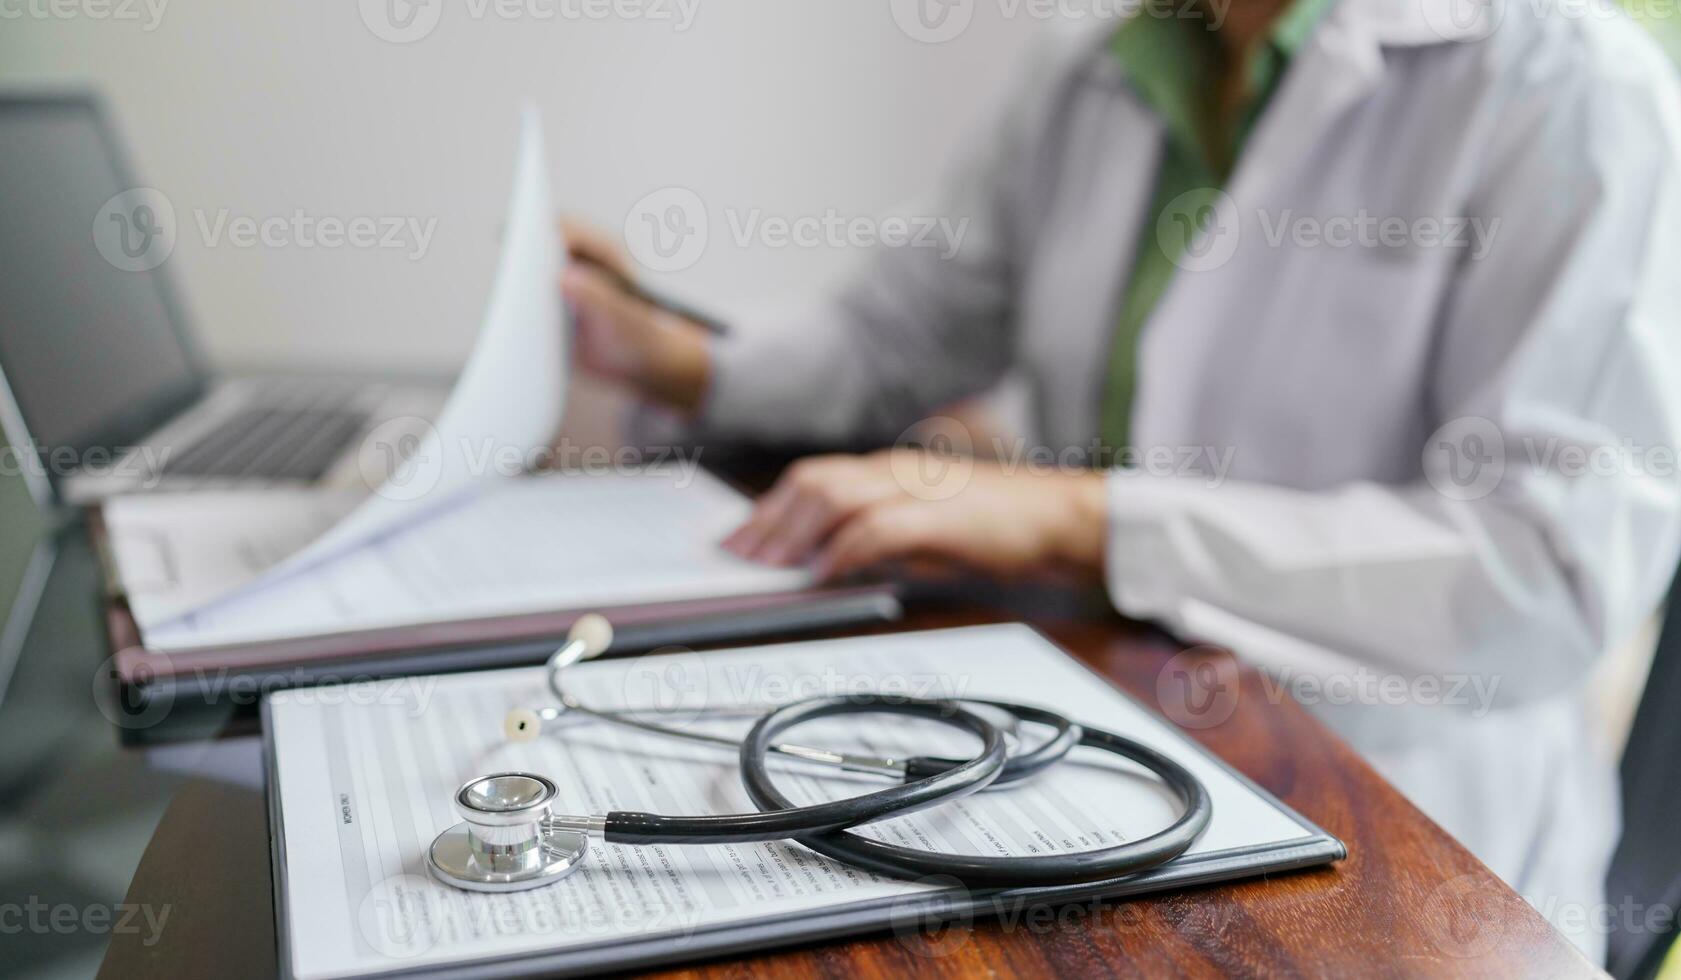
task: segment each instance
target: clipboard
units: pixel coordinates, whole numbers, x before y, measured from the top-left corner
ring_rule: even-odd
[[[637,969],[885,930],[914,942],[935,924],[1015,916],[1033,908],[1129,897],[1331,864],[1347,856],[1342,843],[1142,707],[1136,700],[1026,626],[1007,624],[757,648],[770,654],[844,643],[861,648],[869,644],[937,642],[956,650],[967,644],[1008,640],[1025,651],[1035,646],[1046,659],[1033,661],[1033,669],[1066,674],[1071,663],[1089,688],[1130,707],[1117,713],[1153,719],[1148,734],[1104,720],[1129,735],[1168,744],[1177,761],[1197,768],[1204,781],[1240,789],[1290,829],[1275,841],[1191,853],[1157,868],[1122,879],[1067,887],[974,891],[953,885],[781,913],[769,905],[744,920],[685,929],[679,936],[633,932],[568,949],[484,956],[441,963],[388,958],[376,968],[341,973],[347,976],[449,976],[474,977],[558,976]],[[304,881],[317,883],[318,862],[305,855],[291,855],[286,816],[300,814],[294,782],[321,778],[302,769],[287,769],[281,744],[294,711],[280,694],[264,703],[264,749],[269,769],[268,796],[276,917],[283,978],[312,977],[298,962],[299,943],[321,937],[301,935],[291,917],[295,888],[290,869],[300,862],[312,867]],[[516,683],[523,672],[488,674],[485,679]],[[1211,785],[1218,822],[1222,806],[1220,793]],[[325,891],[308,883],[311,902]],[[756,651],[720,651],[738,656]],[[549,888],[566,888],[571,878]],[[611,667],[609,660],[588,666]]]

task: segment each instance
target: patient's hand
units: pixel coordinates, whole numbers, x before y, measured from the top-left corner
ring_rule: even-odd
[[[811,561],[822,578],[831,579],[888,562],[917,566],[957,566],[1006,579],[1067,578],[1095,581],[1101,578],[1106,527],[1104,477],[1095,471],[1031,472],[985,461],[935,456],[918,449],[893,449],[862,456],[841,455],[810,457],[793,465],[759,503],[749,521],[727,538],[723,546],[742,556],[772,564],[793,565]]]
[[[560,229],[572,259],[561,278],[560,289],[574,311],[575,349],[580,366],[597,376],[626,385],[642,397],[688,414],[697,410],[709,380],[711,362],[703,327],[652,305],[624,290],[623,283],[634,275],[627,260],[610,237],[584,224],[563,218]]]

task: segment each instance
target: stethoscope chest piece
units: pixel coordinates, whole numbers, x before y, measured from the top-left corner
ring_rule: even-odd
[[[455,793],[455,809],[463,820],[442,833],[432,842],[428,856],[432,873],[446,884],[469,890],[487,892],[515,891],[543,886],[561,880],[582,863],[589,849],[588,835],[580,831],[551,826],[549,809],[557,793],[555,783],[541,776],[519,771],[482,776],[466,783]]]

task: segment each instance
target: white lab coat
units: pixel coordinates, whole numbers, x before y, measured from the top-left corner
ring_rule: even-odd
[[[1195,639],[1227,644],[1299,687],[1302,676],[1342,683],[1303,699],[1409,796],[1597,957],[1601,930],[1567,928],[1597,903],[1618,826],[1614,769],[1592,746],[1583,694],[1594,663],[1655,611],[1681,549],[1681,481],[1662,455],[1681,431],[1681,103],[1671,69],[1637,26],[1605,14],[1567,16],[1568,5],[1506,4],[1493,31],[1416,0],[1349,0],[1335,8],[1296,58],[1247,143],[1217,227],[1168,288],[1141,338],[1133,442],[1166,449],[1176,461],[1112,471],[1106,578],[1116,607]],[[777,439],[876,433],[890,439],[913,419],[1015,372],[1027,382],[1035,442],[1052,450],[1093,445],[1121,286],[1151,197],[1161,130],[1101,41],[1083,35],[1050,42],[932,205],[908,211],[969,220],[955,257],[912,247],[885,250],[841,293],[783,323],[750,324],[716,346],[705,428]],[[1400,237],[1339,247],[1313,241],[1313,228],[1337,238],[1362,216],[1405,220]],[[1460,247],[1436,242],[1420,219],[1480,219]],[[1577,451],[1607,447],[1620,458],[1573,476]],[[1405,683],[1437,678],[1398,697],[1371,686],[1373,671]],[[1230,469],[1214,481],[1207,460],[1225,457]],[[1185,471],[1186,453],[1212,450]]]

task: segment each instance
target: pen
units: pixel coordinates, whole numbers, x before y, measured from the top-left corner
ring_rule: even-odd
[[[655,307],[698,324],[714,335],[723,336],[729,333],[729,327],[718,319],[683,302],[644,287],[617,270],[586,256],[572,255],[573,261],[591,266],[611,278],[616,286],[628,294]]]

